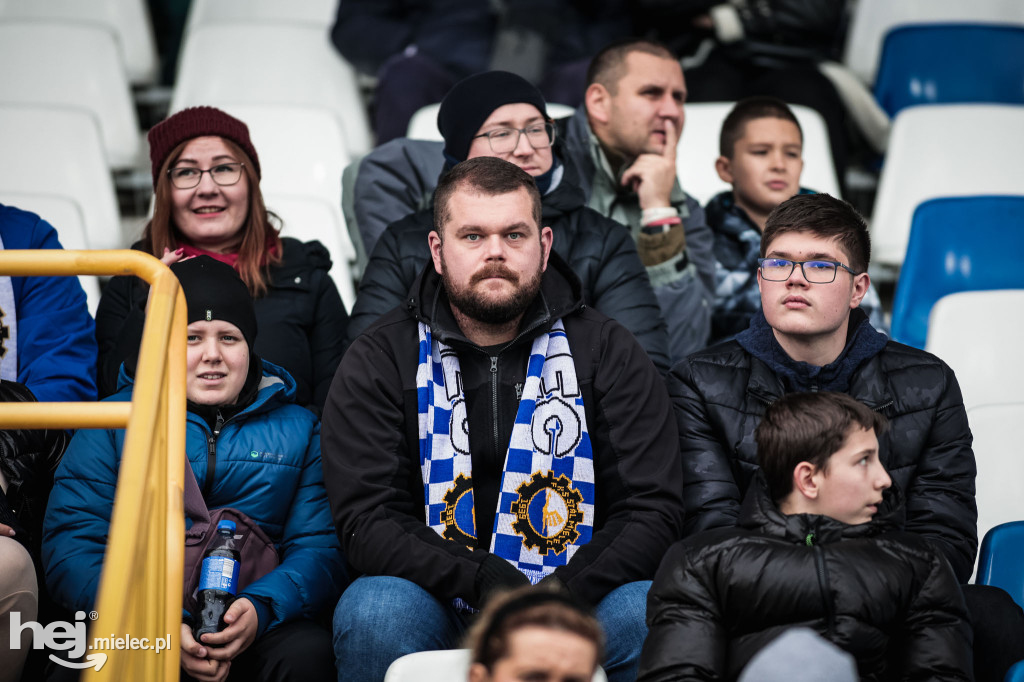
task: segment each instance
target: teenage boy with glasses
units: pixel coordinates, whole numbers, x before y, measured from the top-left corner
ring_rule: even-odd
[[[906,530],[921,536],[949,561],[959,582],[966,583],[973,571],[977,547],[976,469],[970,432],[959,387],[951,368],[931,354],[889,340],[873,328],[859,305],[869,287],[870,244],[865,222],[849,204],[825,194],[794,196],[778,206],[767,219],[761,242],[762,262],[757,274],[763,310],[737,338],[693,355],[673,368],[669,380],[680,436],[684,474],[684,500],[687,516],[683,534],[736,525],[741,501],[758,469],[754,431],[768,407],[784,394],[796,391],[834,391],[848,394],[889,418],[891,429],[879,439],[880,459],[906,497]],[[972,615],[985,614],[984,619],[973,618],[979,679],[1002,679],[1000,673],[984,674],[982,666],[1001,666],[1000,660],[1024,658],[1024,614],[1003,591],[971,585],[963,591]],[[794,267],[804,261],[831,262],[827,265]]]

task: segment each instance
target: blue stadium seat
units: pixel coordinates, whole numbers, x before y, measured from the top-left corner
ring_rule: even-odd
[[[1013,521],[998,525],[985,534],[980,548],[977,584],[992,585],[1005,590],[1018,604],[1024,607],[1024,521]]]
[[[1020,661],[1012,666],[1008,671],[1004,679],[1004,682],[1024,682],[1024,661]]]
[[[964,291],[1024,288],[1024,270],[1020,263],[1020,256],[1024,251],[1024,196],[976,196],[933,199],[920,204],[914,212],[907,251],[895,293],[892,320],[892,332],[895,340],[920,348],[925,346],[930,311],[937,300],[947,294]]]
[[[875,82],[874,93],[879,105],[892,116],[906,107],[922,104],[965,103],[995,103],[1024,104],[1024,26],[989,24],[932,24],[906,25],[892,29],[886,36]]]

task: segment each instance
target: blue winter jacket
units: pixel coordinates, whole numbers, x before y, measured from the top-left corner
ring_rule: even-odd
[[[233,507],[252,517],[275,543],[282,563],[276,569],[238,593],[255,604],[259,622],[258,636],[282,623],[312,615],[336,604],[345,583],[345,570],[324,487],[321,461],[319,421],[311,412],[294,403],[295,382],[286,371],[263,360],[263,377],[254,403],[225,422],[216,440],[212,485],[207,486],[209,442],[213,435],[206,421],[191,412],[187,415],[186,453],[209,508]],[[78,430],[57,470],[44,524],[43,555],[47,586],[58,603],[72,610],[91,610],[96,599],[125,430]],[[132,384],[122,368],[120,391],[107,400],[130,401]]]

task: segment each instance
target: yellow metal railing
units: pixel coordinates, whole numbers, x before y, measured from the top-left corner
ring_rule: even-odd
[[[137,251],[0,251],[0,275],[21,276],[52,275],[136,275],[150,284],[151,292],[131,403],[0,403],[0,428],[127,428],[101,581],[88,643],[92,646],[95,637],[124,638],[124,647],[88,650],[87,659],[99,666],[85,670],[81,679],[169,681],[179,678],[182,579],[184,555],[183,480],[185,461],[185,391],[186,305],[176,277],[158,259]],[[158,638],[169,637],[168,649],[157,654],[153,648],[131,650],[132,637],[140,644],[144,637],[152,648]]]

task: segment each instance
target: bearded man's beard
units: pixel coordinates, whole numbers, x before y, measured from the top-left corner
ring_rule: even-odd
[[[468,317],[482,323],[500,325],[513,321],[524,313],[539,292],[543,270],[540,266],[526,281],[520,283],[521,277],[502,263],[493,263],[474,275],[467,286],[462,287],[453,282],[442,257],[442,281],[451,304]],[[479,282],[492,277],[501,277],[512,283],[515,288],[511,293],[499,298],[479,292],[475,287]]]

